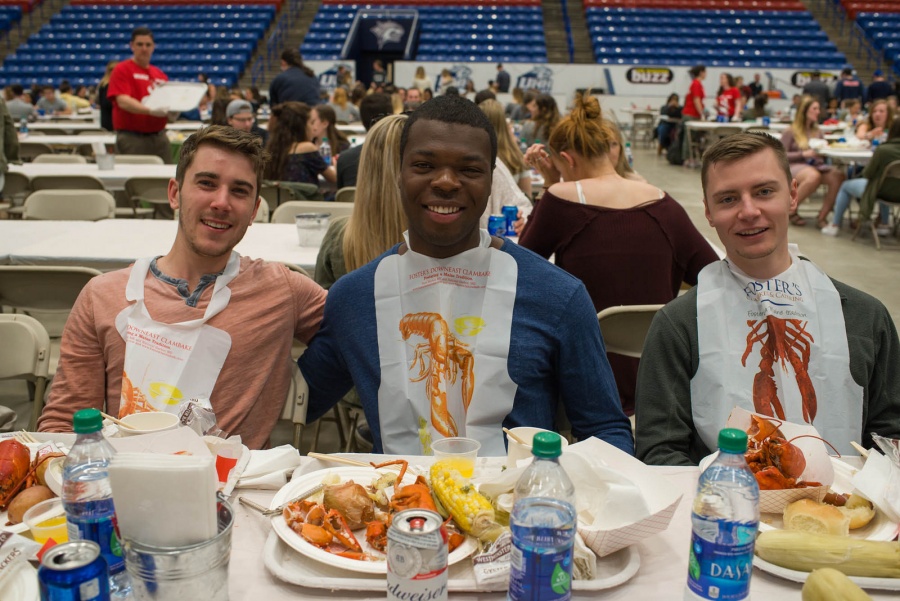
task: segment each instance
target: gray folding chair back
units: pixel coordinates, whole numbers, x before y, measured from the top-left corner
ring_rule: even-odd
[[[31,183],[28,177],[24,174],[10,171],[5,174],[3,190],[3,198],[12,204],[7,213],[21,215],[24,211],[24,200],[32,192]]]
[[[94,277],[102,274],[98,270],[86,267],[48,266],[0,265],[0,306],[11,307],[19,311],[64,312],[70,311],[85,285]]]
[[[0,347],[0,379],[24,379],[34,384],[34,393],[32,415],[29,426],[30,431],[35,431],[37,421],[43,409],[43,399],[49,374],[50,358],[50,339],[44,327],[34,318],[20,314],[0,314],[0,339],[3,343]]]
[[[32,161],[34,163],[44,163],[73,164],[75,163],[84,164],[88,163],[86,157],[76,154],[54,154],[41,154],[34,157]]]
[[[890,206],[894,224],[892,234],[896,236],[900,219],[900,159],[888,164],[882,171],[874,185],[876,186],[876,200],[886,204]],[[872,232],[877,250],[883,250],[874,221],[867,216],[861,216],[853,235],[852,240],[857,238],[866,220]],[[900,250],[900,246],[886,246],[891,250]],[[892,225],[888,223],[882,225]]]
[[[344,203],[321,201],[292,201],[282,204],[276,208],[271,217],[271,223],[295,223],[295,215],[303,213],[328,213],[332,220],[338,217],[347,216],[351,215],[353,210],[353,203]]]
[[[93,176],[87,175],[41,175],[31,178],[31,187],[33,191],[46,190],[106,190],[101,180]]]
[[[356,187],[354,186],[347,186],[337,191],[335,198],[335,202],[344,202],[351,203],[355,201]]]
[[[254,222],[259,223],[268,223],[270,215],[268,203],[261,196],[258,210],[254,219]]]
[[[169,178],[165,177],[133,177],[126,180],[124,188],[125,194],[131,206],[139,210],[142,202],[152,205],[154,218],[156,217],[160,208],[169,206],[168,193]]]
[[[161,157],[154,155],[126,155],[116,154],[115,159],[116,163],[125,164],[165,164]]]
[[[45,154],[53,154],[53,148],[47,144],[39,142],[30,141],[26,142],[24,141],[19,143],[19,155],[21,160],[25,162],[30,162],[37,156]]]
[[[638,358],[641,356],[644,342],[652,320],[657,311],[665,305],[631,305],[611,307],[598,312],[598,320],[601,332],[607,352]]]
[[[115,200],[111,194],[103,190],[40,190],[31,194],[25,201],[23,218],[38,220],[72,220],[95,221],[110,218],[115,218],[116,214]]]

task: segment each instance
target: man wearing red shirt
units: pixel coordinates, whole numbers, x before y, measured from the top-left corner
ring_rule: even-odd
[[[691,120],[702,120],[704,111],[703,101],[705,97],[705,92],[702,83],[706,76],[706,69],[704,65],[696,65],[690,69],[689,73],[692,79],[682,112],[683,118],[683,124]],[[691,146],[692,142],[690,132],[685,126],[683,152],[685,158],[684,166],[693,168],[699,165],[696,159],[686,157],[691,157]]]
[[[151,110],[140,102],[155,86],[168,79],[162,71],[150,64],[154,48],[154,41],[151,29],[144,27],[137,27],[132,31],[130,46],[134,56],[130,59],[122,60],[111,73],[107,95],[113,102],[113,126],[117,134],[116,143],[117,154],[139,154],[160,156],[166,164],[172,162],[170,144],[165,132],[167,121],[167,112],[163,109]]]

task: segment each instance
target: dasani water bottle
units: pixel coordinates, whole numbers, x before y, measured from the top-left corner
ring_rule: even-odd
[[[685,600],[739,601],[748,598],[755,540],[759,521],[759,487],[744,458],[748,440],[747,434],[739,429],[727,428],[720,431],[718,439],[719,455],[700,476],[697,494],[692,505],[692,533],[689,556],[687,587],[684,596]]]
[[[567,600],[571,597],[571,576],[576,525],[575,493],[574,486],[559,462],[561,443],[559,435],[551,432],[540,432],[534,436],[532,447],[534,458],[515,486],[514,505],[510,520],[512,536],[511,567],[508,599],[513,601],[536,600],[546,601]]]
[[[321,145],[319,149],[319,152],[327,166],[330,166],[332,162],[332,150],[329,142],[327,137],[324,137]]]
[[[74,413],[73,428],[77,436],[76,441],[64,462],[62,499],[66,514],[69,540],[91,540],[100,546],[101,552],[109,567],[110,581],[110,592],[113,597],[127,597],[131,589],[131,583],[125,568],[123,553],[118,534],[112,494],[108,474],[108,464],[116,451],[102,434],[102,416],[97,409],[85,409]]]

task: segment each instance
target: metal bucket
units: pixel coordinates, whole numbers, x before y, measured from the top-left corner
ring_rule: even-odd
[[[144,545],[128,540],[124,541],[126,569],[131,578],[134,598],[139,600],[168,601],[180,601],[190,599],[202,599],[212,601],[228,601],[228,567],[231,550],[231,536],[234,519],[233,510],[228,502],[220,498],[218,505],[218,533],[213,539],[185,547],[171,548]]]

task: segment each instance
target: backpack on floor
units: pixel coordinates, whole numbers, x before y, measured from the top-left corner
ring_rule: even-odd
[[[679,122],[675,125],[673,139],[666,151],[666,158],[669,163],[673,165],[681,165],[684,163],[683,150],[683,143],[684,129],[682,123]]]

